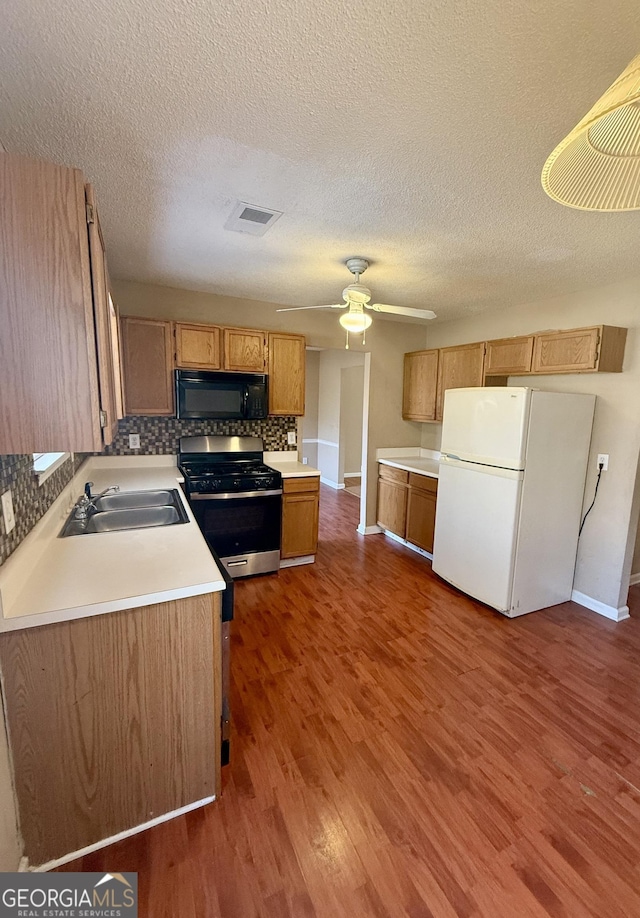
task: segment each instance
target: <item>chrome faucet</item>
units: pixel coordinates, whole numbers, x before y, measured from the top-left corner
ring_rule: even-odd
[[[112,491],[119,492],[119,486],[110,486],[98,494],[91,494],[91,488],[94,482],[86,482],[84,486],[84,493],[77,501],[73,517],[77,520],[87,520],[91,511],[96,512],[94,501]]]
[[[84,488],[84,495],[88,501],[92,501],[99,498],[104,496],[111,491],[115,492],[119,492],[120,488],[119,486],[110,486],[98,494],[92,494],[91,489],[94,483],[90,481],[85,483]]]

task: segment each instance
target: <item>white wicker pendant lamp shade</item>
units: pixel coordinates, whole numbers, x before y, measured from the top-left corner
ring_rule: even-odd
[[[556,148],[545,163],[542,173],[542,185],[547,194],[558,202],[577,209],[600,211],[623,211],[640,209],[640,55],[638,55],[572,131]]]

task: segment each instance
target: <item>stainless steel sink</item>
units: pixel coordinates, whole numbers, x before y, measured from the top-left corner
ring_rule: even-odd
[[[177,489],[128,492],[122,492],[102,497],[96,498],[85,517],[77,517],[77,507],[73,510],[61,533],[61,537],[173,525],[188,522],[188,517],[179,496]]]
[[[106,511],[125,510],[141,508],[154,508],[176,505],[175,496],[176,490],[150,490],[146,491],[120,492],[96,498],[93,502],[96,511],[100,513]]]
[[[175,506],[159,506],[117,510],[109,510],[97,512],[87,520],[86,532],[108,532],[126,529],[135,529],[171,525],[185,521],[180,516]]]

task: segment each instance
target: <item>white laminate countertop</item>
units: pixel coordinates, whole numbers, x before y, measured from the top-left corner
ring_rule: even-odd
[[[399,450],[395,454],[392,448],[377,451],[377,461],[382,464],[434,478],[439,478],[439,452],[415,448],[415,450],[405,449]]]
[[[300,463],[297,459],[297,452],[292,451],[288,452],[286,451],[270,452],[265,451],[263,457],[265,464],[274,469],[282,474],[283,478],[302,477],[320,477],[321,471],[306,464]]]
[[[81,468],[50,509],[0,569],[0,631],[21,629],[224,590],[225,583],[194,518],[179,483],[181,478],[173,456],[128,456],[124,457],[91,457]],[[154,528],[99,533],[57,538],[86,480],[94,482],[94,493],[117,484],[122,491],[177,487],[189,518],[189,523]]]

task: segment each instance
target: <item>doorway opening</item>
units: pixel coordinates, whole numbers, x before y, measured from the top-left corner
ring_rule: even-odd
[[[370,353],[328,348],[324,349],[307,348],[305,416],[302,420],[302,459],[321,471],[321,482],[337,490],[345,490],[354,501],[359,500],[361,519],[366,505],[366,481]]]

